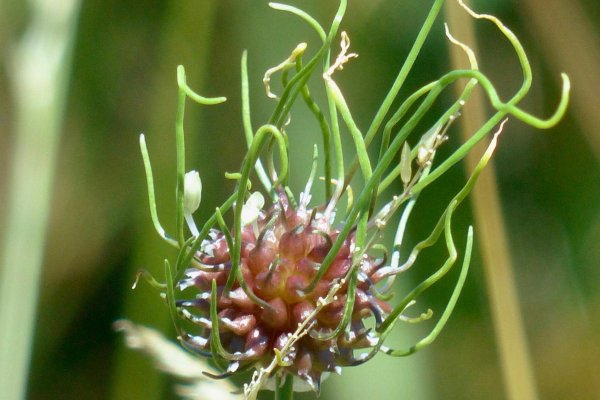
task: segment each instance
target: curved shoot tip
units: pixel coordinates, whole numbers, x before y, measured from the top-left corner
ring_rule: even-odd
[[[317,33],[322,41],[325,42],[327,36],[324,30],[320,24],[311,16],[307,13],[296,7],[285,4],[273,2],[269,2],[269,7],[275,10],[289,12],[299,17],[309,24]]]
[[[449,41],[454,44],[460,47],[466,54],[468,58],[470,64],[470,68],[474,70],[478,70],[478,63],[474,51],[469,46],[455,38],[451,33],[448,24],[444,22],[445,33]]]
[[[147,153],[147,145],[145,140],[145,136],[142,132],[139,137],[139,141],[141,152],[142,150],[142,154],[144,157],[144,153]]]
[[[218,97],[210,98],[202,96],[193,91],[187,84],[186,81],[185,69],[183,65],[178,65],[177,70],[177,82],[179,89],[185,93],[189,97],[196,102],[203,105],[214,105],[222,103],[226,101],[226,97]]]
[[[135,280],[131,288],[136,289],[138,285],[140,278],[142,278],[150,285],[155,289],[162,290],[166,289],[166,283],[161,283],[154,278],[150,272],[144,269],[139,269],[136,274]]]
[[[308,44],[305,42],[300,42],[294,50],[292,54],[296,56],[301,55],[302,55],[307,48]]]
[[[140,275],[139,271],[136,275],[135,280],[131,287],[132,290],[134,290],[136,289],[139,282],[140,276]]]
[[[562,83],[561,99],[557,108],[554,115],[548,119],[549,127],[554,125],[563,117],[566,112],[567,107],[569,102],[570,96],[571,85],[569,76],[565,72],[561,73]]]
[[[178,65],[177,68],[177,82],[180,87],[186,84],[186,82],[185,69],[183,65]]]
[[[566,112],[569,103],[571,86],[569,76],[565,73],[561,73],[562,82],[561,99],[553,115],[546,119],[543,119],[536,117],[529,113],[517,108],[512,109],[510,112],[515,117],[532,126],[539,129],[548,129],[553,127],[562,119]]]
[[[559,104],[559,108],[561,107],[562,103],[565,103],[564,107],[566,110],[566,106],[569,100],[570,94],[571,85],[569,76],[565,73],[563,72],[562,71],[561,76],[563,82],[562,87],[561,100],[561,104]]]
[[[242,176],[241,173],[235,173],[225,172],[224,177],[225,175],[225,179],[234,180],[240,180]]]
[[[265,87],[267,97],[274,99],[279,99],[278,96],[271,92],[270,85],[271,76],[279,71],[284,72],[290,68],[296,65],[297,60],[302,56],[305,51],[307,47],[307,43],[303,42],[297,45],[291,53],[289,57],[285,60],[279,64],[273,67],[268,69],[265,73],[263,79],[263,83]]]

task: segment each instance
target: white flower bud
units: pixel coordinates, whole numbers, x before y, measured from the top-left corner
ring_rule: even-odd
[[[184,179],[184,210],[186,214],[191,214],[195,212],[198,208],[201,202],[202,186],[201,180],[198,171],[193,170],[186,173]]]
[[[250,196],[242,208],[241,220],[242,226],[245,226],[252,223],[256,221],[265,202],[264,198],[260,192],[253,192]]]

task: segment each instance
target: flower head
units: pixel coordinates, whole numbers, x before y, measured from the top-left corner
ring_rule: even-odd
[[[238,181],[234,192],[198,229],[192,215],[200,205],[202,185],[197,171],[185,172],[183,125],[177,127],[177,239],[166,234],[157,217],[150,164],[143,136],[140,141],[146,169],[152,218],[156,230],[168,242],[180,250],[173,270],[166,260],[166,283],[161,284],[144,271],[140,275],[163,292],[183,346],[196,354],[211,358],[222,373],[206,374],[220,379],[254,367],[255,373],[244,389],[247,399],[254,400],[258,391],[268,386],[270,378],[285,379],[287,388],[300,389],[288,383],[299,382],[317,392],[325,375],[367,361],[379,352],[398,357],[411,354],[433,342],[446,323],[465,281],[473,242],[472,229],[468,231],[461,272],[450,299],[430,333],[424,339],[405,349],[391,349],[383,344],[397,322],[418,322],[431,318],[431,309],[413,318],[405,314],[417,297],[447,274],[458,258],[452,231],[452,214],[469,193],[495,149],[497,134],[464,185],[449,201],[429,235],[410,250],[401,252],[407,224],[420,193],[461,160],[505,114],[511,114],[536,126],[548,127],[564,114],[569,86],[565,77],[564,96],[556,114],[545,122],[518,108],[521,90],[507,103],[502,103],[488,79],[478,71],[471,49],[448,36],[468,54],[472,69],[453,71],[419,89],[404,100],[383,126],[384,120],[401,88],[394,86],[364,136],[333,76],[357,55],[349,52],[350,43],[347,33],[341,33],[341,52],[331,65],[327,56],[347,5],[342,0],[328,34],[311,16],[293,7],[272,3],[272,7],[297,14],[317,30],[324,44],[308,63],[301,63],[307,44],[298,45],[284,62],[267,71],[264,81],[268,96],[279,102],[269,121],[255,132],[250,131],[248,93],[242,95],[248,151],[239,171],[225,175]],[[288,182],[288,155],[290,151],[286,129],[290,123],[293,101],[301,95],[318,122],[323,136],[325,195],[320,206],[309,208],[318,161],[316,144],[309,181],[297,203]],[[458,117],[478,80],[498,112],[477,133],[438,165],[433,165],[437,149],[446,142],[449,125]],[[448,256],[444,263],[404,296],[391,303],[395,278],[416,263],[419,253],[439,241],[445,244]],[[462,77],[469,80],[460,96],[444,112],[433,116],[436,122],[422,135],[417,128],[445,88]],[[325,63],[322,78],[331,112],[329,121],[305,86],[316,66]],[[221,103],[225,98],[204,98],[186,85],[184,68],[178,67],[180,114],[187,97],[206,105]],[[514,46],[525,73],[530,69],[520,43],[496,18],[474,14],[476,18],[490,19]],[[354,161],[346,171],[338,114],[343,120],[354,144]],[[390,258],[383,234],[395,214],[400,214]],[[272,94],[269,86],[272,73],[282,72],[285,87],[280,98]],[[374,135],[382,130],[379,157],[373,158],[368,149]],[[268,199],[258,191],[250,193],[253,169]],[[242,58],[243,89],[248,90],[247,56],[245,52]],[[358,170],[364,183],[357,192],[350,187]],[[423,40],[433,24],[425,23],[420,35]],[[432,23],[440,9],[434,6],[428,17]],[[184,220],[193,236],[186,238]],[[278,150],[279,168],[275,166],[274,152]],[[415,41],[417,54],[424,40]],[[229,227],[225,221],[228,216],[234,220]],[[411,69],[414,58],[405,63]],[[406,115],[411,108],[416,108],[413,115]],[[176,120],[182,124],[182,113]]]
[[[304,211],[292,206],[285,193],[280,192],[279,202],[257,216],[257,230],[250,225],[242,227],[242,247],[240,268],[246,288],[236,282],[228,291],[227,284],[231,271],[231,252],[224,232],[213,230],[196,255],[200,267],[188,269],[178,285],[188,299],[177,301],[185,318],[196,324],[198,333],[184,338],[188,346],[209,352],[213,323],[209,318],[211,306],[216,307],[218,317],[219,339],[224,349],[223,358],[229,362],[228,370],[233,371],[251,364],[268,364],[293,336],[299,325],[308,320],[307,334],[295,342],[293,349],[284,355],[287,363],[282,369],[288,373],[301,378],[314,390],[318,390],[322,375],[327,372],[338,372],[341,366],[355,365],[361,361],[353,356],[355,350],[374,346],[377,341],[363,322],[372,316],[379,325],[392,309],[390,305],[374,296],[372,288],[383,276],[377,273],[386,261],[355,252],[355,234],[346,237],[327,272],[312,291],[305,292],[317,274],[320,266],[340,232],[323,212],[322,207]],[[336,281],[341,283],[331,303],[319,305]],[[212,281],[216,282],[217,305],[210,305]],[[350,311],[345,311],[350,295],[353,306]]]

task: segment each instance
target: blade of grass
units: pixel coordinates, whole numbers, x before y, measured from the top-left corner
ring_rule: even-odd
[[[31,1],[31,19],[27,30],[11,55],[11,76],[15,107],[17,114],[15,125],[16,129],[10,180],[8,190],[6,223],[0,268],[0,328],[0,391],[3,399],[16,400],[26,398],[28,375],[45,243],[57,154],[67,94],[73,41],[79,13],[79,0],[70,0],[53,9],[53,13],[46,13],[46,1]]]

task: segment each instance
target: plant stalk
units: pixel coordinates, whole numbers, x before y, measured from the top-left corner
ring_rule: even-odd
[[[32,18],[28,28],[11,55],[10,74],[17,116],[15,123],[15,139],[8,191],[6,223],[0,261],[0,327],[0,386],[1,399],[16,400],[26,398],[27,385],[46,237],[59,140],[61,132],[68,86],[72,49],[80,2],[76,0],[68,0],[53,8],[52,13],[47,12],[47,1],[30,1]]]
[[[276,378],[275,396],[275,400],[293,400],[293,376],[289,374],[285,374],[285,380],[282,385],[280,376]]]

